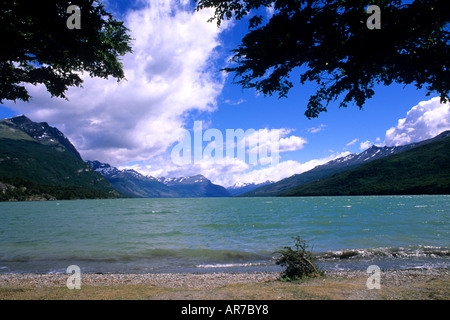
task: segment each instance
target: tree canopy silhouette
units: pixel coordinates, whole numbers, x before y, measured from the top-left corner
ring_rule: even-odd
[[[224,69],[235,74],[235,81],[244,88],[254,88],[267,96],[278,92],[279,97],[286,97],[293,86],[292,71],[297,68],[300,72],[299,83],[313,82],[317,84],[317,91],[310,97],[305,114],[309,118],[317,117],[331,101],[340,99],[340,107],[347,107],[349,103],[355,103],[360,109],[374,94],[374,84],[390,85],[394,83],[415,85],[419,89],[425,87],[428,95],[434,92],[440,94],[441,102],[449,101],[449,21],[448,0],[416,0],[407,5],[398,0],[380,0],[375,3],[380,9],[380,29],[369,28],[367,24],[372,15],[367,11],[370,1],[352,0],[308,1],[304,0],[197,0],[197,10],[214,7],[215,11],[210,21],[216,20],[219,26],[223,20],[248,18],[249,28],[240,45],[233,51],[232,66]],[[264,8],[269,9],[274,13],[267,19]]]
[[[25,87],[26,82],[34,85],[44,84],[51,95],[57,97],[66,98],[65,93],[69,86],[82,86],[81,72],[87,72],[92,77],[107,78],[111,76],[120,80],[125,78],[119,57],[132,51],[129,45],[131,40],[122,22],[114,19],[112,15],[106,11],[101,3],[95,0],[83,0],[71,1],[67,0],[47,1],[0,0],[0,32],[2,36],[2,47],[0,51],[0,103],[4,100],[20,100],[27,101],[31,98]],[[73,4],[79,7],[78,28],[70,28],[71,13],[67,8]]]

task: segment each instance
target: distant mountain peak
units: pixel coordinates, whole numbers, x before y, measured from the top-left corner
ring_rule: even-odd
[[[230,192],[231,195],[236,196],[240,195],[247,192],[251,191],[257,188],[261,187],[274,183],[274,181],[269,180],[265,180],[267,181],[260,183],[250,182],[236,182],[234,185],[227,188],[228,192]]]
[[[241,188],[243,187],[256,185],[258,186],[267,184],[275,182],[271,180],[267,180],[265,181],[260,183],[250,182],[237,182],[232,186],[228,188]]]

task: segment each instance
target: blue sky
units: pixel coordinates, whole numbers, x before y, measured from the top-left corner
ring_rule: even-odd
[[[246,30],[245,22],[228,21],[220,30],[215,23],[206,23],[212,12],[195,12],[190,1],[121,1],[108,0],[105,6],[126,23],[132,32],[134,53],[124,57],[123,63],[127,81],[118,84],[115,80],[92,79],[84,75],[84,88],[71,88],[68,92],[69,101],[52,98],[42,86],[27,86],[33,99],[30,103],[6,102],[0,106],[0,118],[24,114],[34,121],[45,121],[63,131],[77,148],[85,160],[98,160],[122,168],[128,167],[152,176],[178,176],[202,174],[214,182],[227,186],[235,183],[277,180],[308,169],[348,153],[359,153],[371,145],[402,144],[428,138],[450,128],[450,114],[448,104],[441,105],[435,95],[426,96],[426,90],[418,90],[412,85],[376,86],[374,98],[368,100],[362,111],[353,105],[340,109],[337,102],[328,105],[328,111],[309,121],[304,115],[308,99],[315,91],[315,85],[294,85],[287,98],[267,97],[257,94],[253,89],[245,90],[233,83],[233,76],[218,71],[226,65],[231,52],[239,43]],[[282,133],[282,151],[277,165],[253,166],[236,158],[226,162],[217,162],[210,159],[182,166],[172,163],[170,155],[172,149],[180,140],[185,129],[192,132],[194,121],[203,121],[204,129],[213,128],[225,134],[227,129],[251,129],[273,133]]]

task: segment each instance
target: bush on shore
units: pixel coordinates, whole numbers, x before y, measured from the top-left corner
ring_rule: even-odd
[[[281,274],[281,280],[286,281],[293,281],[300,280],[307,277],[316,277],[321,276],[325,273],[315,264],[314,259],[308,245],[305,240],[298,236],[294,237],[294,248],[287,246],[274,252],[280,256],[276,259],[276,264],[285,267],[285,271]]]

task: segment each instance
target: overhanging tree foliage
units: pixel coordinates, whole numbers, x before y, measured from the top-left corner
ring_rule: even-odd
[[[218,25],[223,21],[234,17],[238,20],[249,16],[249,30],[239,47],[235,49],[232,61],[237,65],[223,69],[235,74],[236,82],[245,88],[254,88],[267,96],[278,92],[279,97],[286,97],[293,84],[290,73],[297,68],[301,71],[299,83],[317,82],[317,92],[310,97],[305,114],[308,118],[318,117],[319,113],[325,111],[328,103],[342,97],[339,107],[347,107],[349,103],[354,103],[361,109],[365,102],[375,94],[373,88],[375,84],[389,85],[395,83],[407,85],[412,84],[419,88],[426,87],[428,95],[434,92],[440,93],[441,102],[449,101],[449,68],[450,64],[449,33],[450,10],[448,10],[448,0],[416,0],[409,4],[404,4],[399,0],[380,0],[373,3],[366,0],[332,0],[328,1],[286,0],[197,0],[197,11],[206,8],[215,8],[214,16],[210,20],[216,20]],[[381,29],[369,29],[366,24],[371,15],[366,11],[369,4],[375,4],[380,8]],[[267,22],[263,14],[258,14],[264,7],[273,9],[274,13]]]
[[[124,74],[119,57],[131,51],[130,43],[131,39],[123,22],[115,20],[113,16],[105,10],[103,5],[99,2],[94,0],[82,0],[72,1],[66,0],[46,1],[0,0],[0,32],[2,36],[2,44],[0,52],[0,103],[4,100],[20,100],[27,101],[31,98],[23,84],[44,84],[49,92],[53,96],[64,98],[66,90],[71,86],[81,86],[82,80],[80,76],[80,72],[86,72],[93,77],[107,78],[111,76],[119,80],[124,79]],[[68,29],[67,20],[72,16],[66,10],[71,4],[80,7],[80,29]]]

